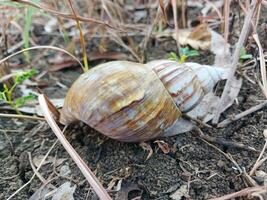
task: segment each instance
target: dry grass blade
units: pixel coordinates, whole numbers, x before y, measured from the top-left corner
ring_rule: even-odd
[[[142,60],[142,59],[134,49],[130,46],[129,46],[126,44],[125,43],[119,35],[118,37],[118,34],[111,30],[109,32],[112,37],[111,38],[112,40],[128,51],[134,56],[134,58],[138,60],[138,62],[140,62],[141,64]]]
[[[90,18],[88,18],[80,16],[76,16],[76,17],[73,15],[65,13],[62,13],[58,11],[51,9],[43,5],[35,3],[30,1],[24,0],[11,0],[14,2],[20,3],[24,4],[29,5],[42,10],[46,12],[48,12],[57,16],[60,16],[69,19],[76,19],[80,21],[101,24],[114,29],[119,29],[107,23],[97,20]]]
[[[219,120],[220,115],[222,111],[224,103],[228,96],[229,92],[231,89],[235,77],[234,75],[237,68],[240,54],[240,51],[243,46],[246,39],[248,35],[249,29],[250,31],[251,22],[253,15],[260,2],[256,1],[258,0],[253,0],[246,15],[243,27],[238,41],[236,45],[234,53],[232,62],[231,71],[229,71],[228,78],[224,89],[219,103],[218,104],[215,115],[212,122],[215,124],[217,124]]]
[[[179,30],[177,18],[177,4],[176,0],[171,0],[172,6],[173,14],[175,29],[175,34],[177,49],[177,53],[179,57],[180,44],[179,43],[179,36],[178,32]]]
[[[65,50],[61,48],[53,46],[36,46],[34,47],[26,48],[10,55],[6,57],[1,60],[0,59],[0,64],[17,55],[27,51],[39,49],[49,49],[63,52],[67,54],[73,58],[74,60],[78,62],[81,67],[83,66],[81,62],[72,54]]]
[[[220,19],[220,21],[223,21],[223,17],[220,11],[216,6],[213,1],[205,0],[204,1],[212,7],[215,11]]]
[[[0,117],[11,118],[25,119],[32,120],[36,120],[45,121],[45,119],[41,117],[39,117],[27,115],[11,114],[0,113]]]
[[[140,45],[140,46],[142,50],[142,62],[140,63],[144,63],[145,61],[145,57],[147,49],[147,45],[152,34],[153,30],[155,26],[159,21],[161,15],[161,11],[160,13],[161,9],[164,16],[163,18],[167,17],[164,15],[166,14],[165,10],[161,7],[163,5],[160,5],[160,6],[157,10],[155,18],[152,23],[149,27],[143,40]],[[162,3],[162,1],[159,2]]]
[[[253,34],[253,37],[255,41],[256,42],[259,49],[260,65],[262,81],[262,83],[261,87],[262,91],[266,98],[267,98],[267,87],[266,70],[266,66],[265,62],[263,49],[259,40],[258,34]]]
[[[224,9],[224,37],[226,44],[228,40],[229,30],[229,20],[230,10],[230,6],[231,0],[225,0]]]
[[[246,188],[240,191],[230,194],[220,197],[216,198],[209,199],[212,200],[226,200],[235,198],[239,197],[243,197],[257,192],[267,191],[267,186],[256,186],[258,187],[254,187]]]
[[[265,142],[264,146],[255,163],[249,174],[251,177],[255,172],[258,167],[259,167],[259,163],[262,163],[261,160],[262,157],[267,148],[267,128],[263,133],[265,138]],[[265,159],[264,157],[263,160]]]
[[[88,71],[89,69],[87,58],[87,55],[85,42],[81,26],[79,20],[77,19],[77,15],[72,5],[71,0],[68,0],[69,4],[73,14],[75,17],[75,18],[77,25],[78,30],[79,28],[80,39],[80,43],[82,48],[83,54],[83,60],[84,64],[83,69],[84,72]]]
[[[218,127],[221,128],[226,126],[232,122],[236,121],[246,116],[263,108],[266,106],[267,106],[267,101],[264,101],[264,102],[258,105],[254,106],[251,108],[243,112],[238,114],[231,118],[229,118],[223,121],[218,124]]]
[[[39,103],[42,110],[47,121],[47,122],[61,143],[74,161],[77,165],[85,177],[99,197],[100,199],[105,200],[111,200],[111,198],[107,192],[103,187],[97,178],[94,174],[71,145],[67,140],[58,126],[52,116],[47,104],[45,96],[42,94],[38,96]]]
[[[30,180],[17,190],[11,195],[9,197],[7,200],[10,200],[11,199],[17,194],[24,188],[31,183],[34,178],[35,178],[36,174],[37,173],[34,173]],[[48,156],[51,152],[53,148],[54,148],[58,141],[59,140],[56,140],[46,154],[41,161],[39,165],[36,170],[36,172],[38,172]]]

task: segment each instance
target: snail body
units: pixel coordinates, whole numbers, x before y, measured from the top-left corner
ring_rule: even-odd
[[[60,122],[64,124],[69,124],[78,121],[82,121],[103,134],[111,138],[127,142],[133,142],[146,141],[161,136],[166,130],[170,129],[182,120],[182,113],[186,113],[196,107],[202,99],[204,95],[211,91],[215,84],[222,79],[224,73],[223,69],[191,63],[178,64],[177,62],[166,60],[158,60],[143,64],[125,61],[115,61],[101,64],[80,76],[74,83],[69,90],[65,99],[64,105],[61,111]]]

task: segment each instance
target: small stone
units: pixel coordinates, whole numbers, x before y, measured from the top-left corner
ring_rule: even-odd
[[[219,160],[217,164],[217,166],[221,168],[225,166],[225,163],[221,160]]]

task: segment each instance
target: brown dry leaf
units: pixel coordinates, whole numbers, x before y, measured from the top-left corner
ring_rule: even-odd
[[[157,140],[153,142],[156,143],[157,143],[158,147],[161,149],[164,154],[168,154],[170,152],[170,148],[167,143],[162,140]]]
[[[183,29],[179,30],[179,43],[182,45],[188,45],[195,49],[208,50],[210,49],[211,43],[211,32],[208,28],[207,24],[200,24],[200,25],[193,29],[194,30],[187,29]],[[175,33],[171,36],[175,39],[176,38]]]
[[[150,152],[148,154],[147,156],[146,159],[147,161],[153,154],[153,150],[150,145],[144,142],[143,142],[139,144],[141,147],[143,149]]]

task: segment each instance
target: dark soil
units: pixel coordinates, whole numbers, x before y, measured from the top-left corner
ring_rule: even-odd
[[[247,187],[238,170],[222,153],[203,142],[191,132],[164,139],[171,149],[170,153],[164,154],[153,141],[149,142],[155,152],[150,159],[146,160],[148,153],[137,144],[118,142],[100,135],[89,127],[81,124],[67,128],[66,136],[75,149],[91,168],[106,188],[114,181],[116,186],[119,180],[122,180],[122,191],[138,186],[139,190],[135,189],[128,195],[132,198],[142,195],[141,199],[170,199],[170,195],[183,185],[189,185],[189,193],[184,196],[190,199],[206,199],[223,195],[237,191]],[[47,153],[57,138],[46,123],[26,120],[0,118],[0,199],[5,199],[30,179],[33,173],[29,160],[28,152],[30,152],[33,158]],[[266,127],[267,121],[267,107],[221,129],[202,129],[205,134],[234,142],[240,142],[261,151],[264,143],[263,131]],[[57,187],[69,180],[78,187],[75,192],[75,199],[98,199],[79,170],[61,145],[57,144],[50,154],[52,160],[66,159],[56,167],[52,161],[41,167],[40,174],[47,180],[54,178],[50,183]],[[239,113],[259,103],[259,100],[264,100],[259,87],[245,80],[238,98],[239,105],[235,104],[223,114],[222,120],[233,114]],[[242,149],[230,148],[225,146],[215,145],[226,153],[230,153],[240,167],[250,171],[260,153]],[[162,42],[155,47],[150,43],[148,59],[161,58],[176,47],[174,41],[167,40]],[[80,73],[80,69],[72,68],[49,74],[68,86],[73,82]],[[42,186],[42,182],[35,177],[31,183],[16,195],[14,199],[28,199],[38,189]],[[63,97],[66,91],[57,87],[43,89],[50,98]],[[201,63],[212,63],[212,57],[205,53],[194,59]],[[66,177],[57,175],[63,166],[68,166],[71,171]],[[115,197],[120,198],[120,192],[110,192]],[[259,168],[266,172],[267,167],[266,163]]]

